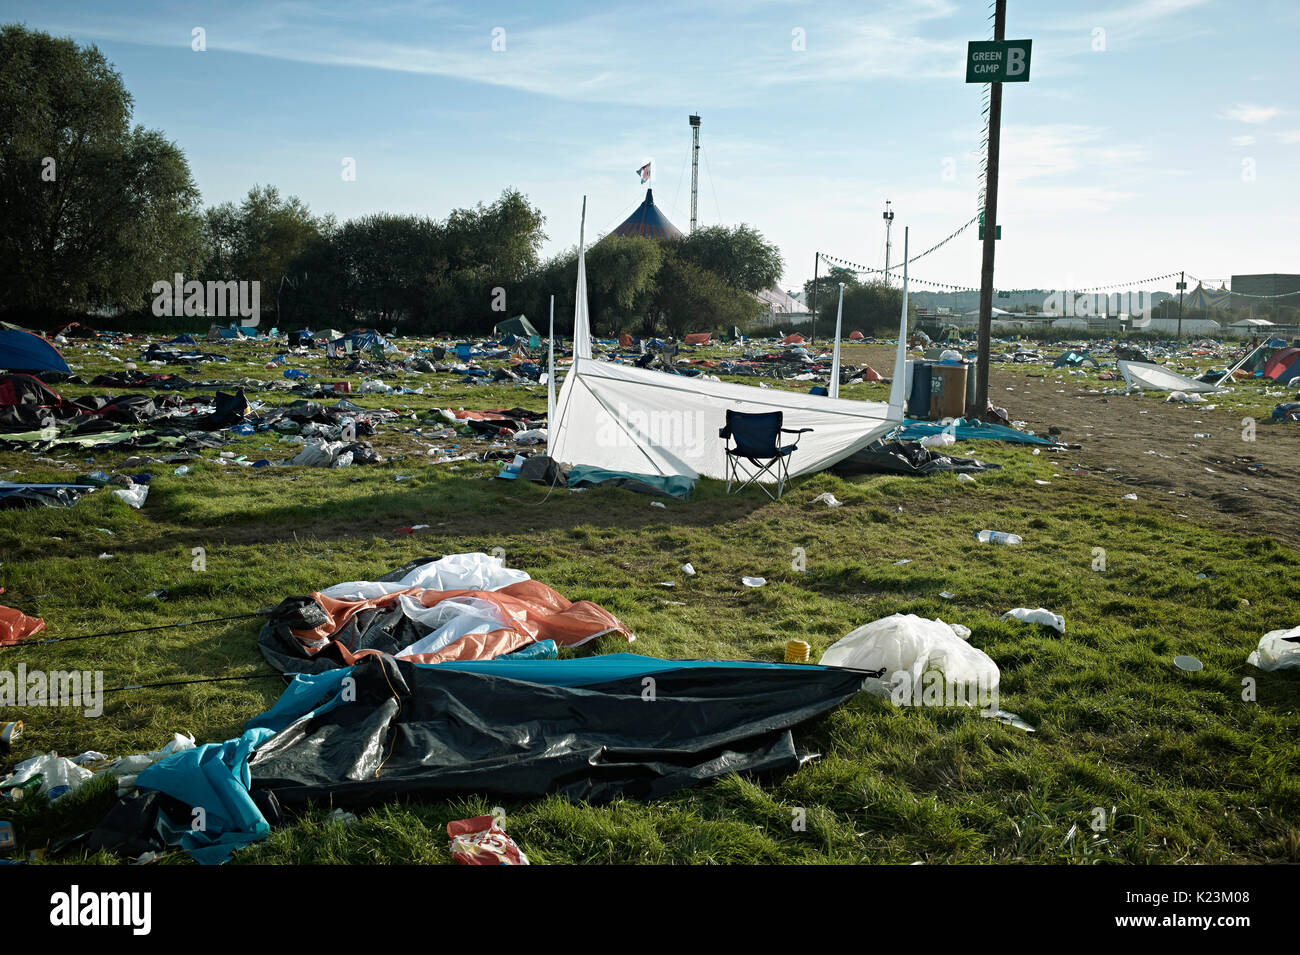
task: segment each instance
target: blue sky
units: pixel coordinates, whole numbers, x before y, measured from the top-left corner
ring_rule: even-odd
[[[977,212],[982,87],[964,82],[965,41],[991,36],[988,0],[934,0],[801,4],[743,0],[640,3],[356,2],[108,3],[6,0],[0,19],[97,44],[121,72],[136,101],[135,121],[162,130],[184,149],[207,203],[241,198],[254,183],[271,184],[343,219],[380,210],[442,216],[517,186],[546,214],[547,254],[576,243],[582,195],[588,195],[588,235],[611,230],[645,194],[633,171],[653,158],[655,199],[679,228],[689,223],[689,112],[703,115],[700,223],[752,223],[784,251],[786,288],[811,277],[815,250],[878,268],[884,256],[883,202],[893,201],[896,262],[909,225],[914,253],[937,242]],[[997,272],[999,287],[1085,287],[1185,269],[1208,280],[1243,272],[1300,272],[1300,76],[1296,52],[1300,7],[1291,0],[1114,0],[1098,3],[1009,1],[1008,37],[1033,39],[1032,80],[1005,88]],[[978,286],[981,249],[972,229],[911,268],[916,278]],[[356,181],[341,178],[343,157],[356,160]],[[205,32],[206,51],[192,50],[194,28]],[[496,28],[504,30],[504,50],[492,50]]]

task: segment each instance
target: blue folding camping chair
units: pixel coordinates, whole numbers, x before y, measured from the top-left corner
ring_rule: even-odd
[[[788,459],[797,448],[797,436],[815,430],[811,428],[783,429],[783,412],[747,413],[727,410],[726,423],[718,435],[726,441],[727,482],[726,493],[731,494],[733,484],[738,483],[737,493],[754,483],[773,500],[779,500],[788,479]],[[764,476],[775,478],[776,494],[759,481]],[[779,445],[780,436],[786,433],[796,435],[795,443]]]

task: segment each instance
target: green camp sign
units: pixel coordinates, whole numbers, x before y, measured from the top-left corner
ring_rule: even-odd
[[[1031,39],[1017,40],[969,41],[968,46],[966,83],[994,82],[1023,82],[1029,80]]]

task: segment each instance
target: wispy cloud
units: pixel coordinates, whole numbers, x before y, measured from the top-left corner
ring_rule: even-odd
[[[1217,118],[1253,124],[1260,124],[1268,121],[1282,112],[1281,108],[1269,106],[1262,106],[1251,104],[1238,104],[1219,114]]]

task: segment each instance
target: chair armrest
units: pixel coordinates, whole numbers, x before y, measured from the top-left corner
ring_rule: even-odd
[[[814,428],[789,429],[781,428],[781,432],[785,433],[800,434],[807,432],[813,432]]]

